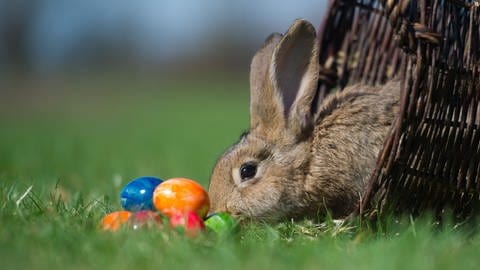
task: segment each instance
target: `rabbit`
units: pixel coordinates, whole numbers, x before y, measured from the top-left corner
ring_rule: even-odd
[[[319,48],[314,27],[307,20],[296,20],[284,35],[273,33],[266,40],[264,44],[252,58],[250,76],[250,129],[218,159],[214,167],[208,189],[211,205],[211,212],[226,212],[238,218],[256,221],[275,222],[287,219],[321,218],[328,214],[335,218],[345,217],[357,206],[376,163],[376,158],[383,145],[384,140],[398,110],[400,85],[398,81],[392,81],[381,87],[354,85],[328,96],[320,105],[316,106],[319,68],[318,52]]]

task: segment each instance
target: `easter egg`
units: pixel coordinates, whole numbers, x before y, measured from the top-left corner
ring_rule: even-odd
[[[117,211],[106,215],[102,220],[100,225],[102,229],[107,231],[111,231],[113,232],[118,230],[122,224],[125,224],[129,219],[132,214],[131,212],[127,211]]]
[[[207,193],[200,184],[192,180],[184,178],[174,178],[165,181],[159,185],[157,187],[154,192],[153,201],[156,209],[170,217],[177,213],[183,214],[184,215],[191,211],[196,212],[202,219],[206,215],[209,209],[209,199]]]
[[[159,213],[148,210],[144,210],[136,212],[135,212],[130,216],[128,220],[128,224],[134,229],[160,227],[162,226],[162,221],[161,217]]]
[[[221,213],[215,213],[211,215],[208,216],[204,223],[205,223],[205,227],[210,231],[212,231],[219,235],[227,235],[227,234],[235,232],[239,228],[238,223],[232,216],[227,213],[223,212],[219,212]]]
[[[161,179],[153,177],[140,177],[133,180],[126,185],[121,192],[120,197],[120,201],[123,208],[128,211],[154,210],[152,199],[154,189],[163,181]]]
[[[191,211],[185,214],[178,212],[173,214],[170,218],[170,225],[174,228],[178,229],[179,228],[184,229],[187,236],[197,236],[200,232],[205,230],[205,226],[202,218],[195,212]]]

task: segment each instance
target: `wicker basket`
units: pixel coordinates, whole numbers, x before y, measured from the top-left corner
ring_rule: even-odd
[[[351,83],[381,84],[395,77],[401,78],[401,104],[398,116],[387,137],[359,210],[362,215],[372,217],[387,210],[415,214],[426,210],[440,213],[448,209],[460,216],[470,215],[480,204],[480,129],[480,109],[479,105],[480,87],[479,69],[480,65],[480,0],[468,0],[331,0],[327,14],[319,30],[321,72],[319,85],[320,101],[334,86],[342,88]]]

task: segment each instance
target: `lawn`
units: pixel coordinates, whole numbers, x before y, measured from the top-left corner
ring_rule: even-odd
[[[124,78],[119,75],[104,78],[48,80],[32,79],[19,83],[3,85],[0,94],[0,253],[1,269],[293,269],[479,269],[480,236],[477,225],[436,224],[426,219],[392,218],[375,230],[357,221],[337,226],[332,221],[318,226],[307,221],[296,223],[287,222],[276,225],[254,224],[244,226],[238,234],[225,239],[203,236],[196,239],[190,239],[156,230],[125,230],[115,233],[104,233],[96,227],[102,216],[111,211],[120,209],[118,194],[123,186],[132,178],[143,175],[153,175],[167,178],[182,176],[194,179],[207,187],[210,172],[218,155],[248,127],[248,78],[219,80],[213,76],[193,79]]]

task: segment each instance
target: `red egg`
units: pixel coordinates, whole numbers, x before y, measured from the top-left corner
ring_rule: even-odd
[[[187,213],[186,214],[178,213],[173,214],[170,218],[170,223],[173,228],[177,228],[180,227],[185,229],[185,232],[187,236],[197,236],[200,232],[205,230],[205,226],[203,221],[202,218],[195,212],[191,211]]]

